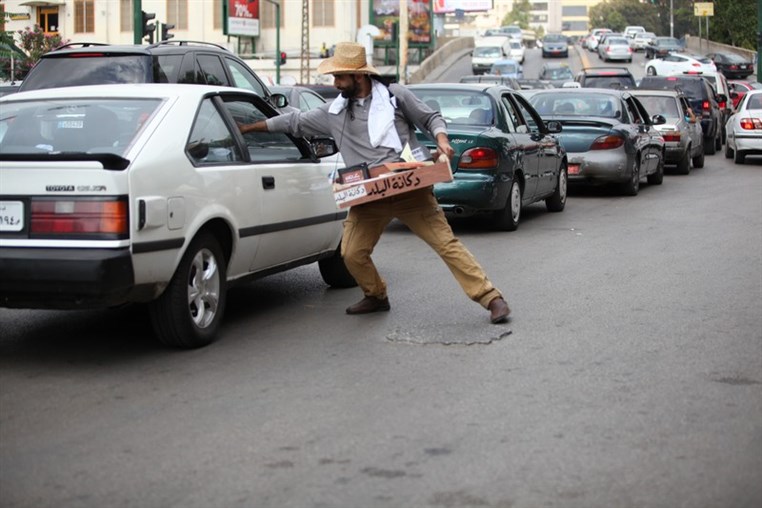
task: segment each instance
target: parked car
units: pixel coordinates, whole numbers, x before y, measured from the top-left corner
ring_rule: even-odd
[[[525,55],[526,49],[523,43],[519,40],[512,39],[509,43],[510,45],[509,57],[517,61],[521,64],[523,64],[525,59]]]
[[[581,87],[590,88],[607,88],[628,89],[636,87],[636,82],[631,72],[625,67],[606,67],[601,66],[597,67],[586,67],[575,76],[575,81],[579,83]]]
[[[726,53],[718,52],[705,55],[713,61],[718,71],[722,73],[728,79],[744,79],[754,72],[754,62],[735,53]]]
[[[675,90],[632,90],[631,92],[647,110],[650,116],[661,113],[665,118],[667,123],[654,126],[661,134],[665,142],[665,163],[676,165],[676,173],[681,174],[689,174],[691,169],[691,162],[695,168],[702,168],[704,164],[703,134],[700,123],[692,111],[687,99],[682,93]]]
[[[300,84],[296,86],[298,86],[312,90],[316,92],[329,102],[338,96],[341,92],[339,89],[332,85],[324,84]]]
[[[630,39],[629,43],[631,48],[635,52],[644,51],[646,46],[656,37],[655,33],[651,32],[644,32],[640,33],[636,33],[634,37]]]
[[[327,102],[323,96],[309,88],[295,85],[293,86],[280,85],[270,86],[270,90],[274,93],[279,93],[284,95],[288,100],[289,106],[302,111],[308,111],[314,109]]]
[[[682,52],[684,49],[684,45],[677,39],[673,37],[654,37],[645,48],[645,54],[647,61],[656,58],[662,58],[673,52]]]
[[[662,183],[664,170],[665,152],[664,139],[654,127],[667,122],[662,115],[650,116],[638,99],[627,90],[576,88],[561,88],[553,90],[534,90],[528,99],[545,121],[559,121],[563,128],[558,137],[569,158],[568,170],[570,183],[603,184],[619,184],[626,195],[638,195],[641,178],[646,177],[649,184],[658,185]]]
[[[629,41],[625,37],[619,36],[607,36],[598,46],[598,52],[599,58],[606,62],[616,60],[625,61],[631,64],[632,60],[632,50],[629,45]]]
[[[568,47],[568,40],[565,35],[556,33],[549,33],[544,36],[541,41],[542,43],[542,58],[557,57],[568,58],[569,54]]]
[[[555,87],[560,87],[567,82],[574,81],[574,76],[568,64],[564,63],[548,62],[543,65],[539,73],[539,79],[550,83]]]
[[[726,158],[734,158],[735,164],[743,164],[747,155],[762,155],[762,90],[753,90],[745,94],[734,114],[730,117],[726,126],[727,138],[725,153]]]
[[[510,231],[518,228],[523,207],[537,201],[543,201],[550,212],[561,212],[566,204],[566,155],[559,145],[556,135],[561,129],[557,122],[546,124],[521,94],[504,86],[485,84],[410,84],[410,90],[426,103],[436,103],[448,125],[449,137],[456,154],[451,159],[453,182],[436,184],[433,191],[446,214],[451,217],[488,216],[496,229]],[[433,149],[435,144],[418,133],[422,142]]]
[[[25,91],[49,88],[99,84],[134,83],[177,83],[204,84],[233,87],[251,90],[267,100],[274,108],[281,110],[288,106],[287,99],[282,94],[272,94],[266,85],[244,61],[222,46],[211,43],[192,41],[170,40],[150,45],[111,45],[99,43],[71,43],[43,55],[26,76],[19,91]]]
[[[757,89],[762,89],[762,83],[754,81],[740,80],[728,80],[729,98],[732,99],[733,108],[736,109],[742,97],[749,91]]]
[[[515,90],[521,90],[521,83],[515,77],[508,75],[501,75],[485,74],[483,75],[474,75],[462,76],[459,81],[461,83],[484,83],[499,84],[507,86]]]
[[[259,94],[247,90],[203,85],[147,84],[125,86],[120,84],[36,90],[0,98],[0,166],[2,222],[0,228],[0,306],[20,308],[105,308],[135,302],[147,303],[157,338],[166,345],[190,349],[208,344],[216,337],[226,305],[226,290],[230,285],[317,261],[324,281],[333,287],[355,286],[341,259],[339,247],[345,213],[337,208],[328,179],[337,164],[334,156],[337,147],[331,138],[308,141],[278,133],[240,133],[236,122],[248,123],[278,114]]]
[[[517,79],[523,78],[523,70],[521,65],[517,60],[511,59],[500,59],[493,63],[488,74],[501,76],[505,75]]]
[[[694,114],[700,117],[700,121],[704,138],[704,152],[708,155],[715,154],[722,146],[722,112],[718,104],[727,98],[719,97],[714,89],[707,80],[697,75],[682,74],[673,76],[645,76],[638,84],[638,89],[661,90],[680,90],[688,99]]]
[[[680,53],[671,53],[662,58],[657,58],[647,61],[645,65],[645,73],[650,76],[679,74],[685,72],[714,72],[717,70],[714,63],[708,58],[700,55]]]
[[[507,36],[491,36],[478,39],[474,42],[475,46],[471,52],[472,70],[474,75],[487,73],[495,62],[502,59],[507,58],[510,52],[510,44],[511,38]]]

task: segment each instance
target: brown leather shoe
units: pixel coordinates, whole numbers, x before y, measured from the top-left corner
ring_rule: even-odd
[[[360,301],[350,306],[346,310],[346,314],[362,314],[383,311],[390,311],[390,306],[388,298],[384,298],[382,299],[371,296],[366,296]]]
[[[490,311],[490,319],[493,324],[501,323],[506,321],[511,311],[506,302],[502,297],[496,297],[489,303],[488,308]]]

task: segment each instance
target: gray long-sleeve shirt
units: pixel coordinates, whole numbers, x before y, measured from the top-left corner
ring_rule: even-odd
[[[400,161],[399,154],[391,148],[383,146],[373,147],[370,142],[367,123],[371,100],[369,95],[362,106],[353,100],[348,107],[336,114],[329,113],[330,102],[325,104],[316,109],[305,112],[298,112],[277,116],[267,120],[268,130],[272,132],[287,132],[300,137],[309,137],[317,135],[327,135],[334,138],[344,161],[348,167],[365,162],[371,167],[387,162]],[[417,140],[413,123],[417,125],[433,139],[440,133],[446,133],[446,124],[440,113],[429,108],[404,86],[397,84],[391,84],[389,89],[396,99],[397,105],[395,112],[394,123],[403,148],[407,142],[414,152],[422,146]],[[351,114],[347,109],[351,106]]]

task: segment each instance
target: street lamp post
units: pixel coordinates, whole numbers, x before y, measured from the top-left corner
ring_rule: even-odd
[[[275,54],[276,74],[276,84],[280,84],[280,69],[281,63],[280,40],[280,4],[273,0],[265,0],[275,6],[276,42]]]

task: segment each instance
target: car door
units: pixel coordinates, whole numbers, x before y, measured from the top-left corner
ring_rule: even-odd
[[[522,114],[518,103],[515,99],[515,95],[507,91],[501,94],[501,104],[504,109],[509,130],[514,142],[509,155],[516,160],[517,164],[513,171],[520,169],[524,176],[523,201],[533,200],[539,184],[541,147],[538,137],[532,132],[532,128]]]
[[[261,271],[328,250],[340,233],[342,218],[347,214],[338,210],[334,201],[330,175],[335,169],[338,158],[318,159],[311,156],[309,145],[305,140],[282,133],[260,132],[251,132],[241,136],[249,160],[251,197],[242,194],[241,199],[258,199],[261,203],[258,225],[241,231],[241,237],[259,236],[259,245],[250,267],[251,271]],[[228,95],[225,100],[225,106],[236,123],[251,123],[273,115],[274,111],[261,100],[245,96]]]
[[[557,184],[561,158],[561,149],[557,138],[548,132],[543,121],[537,112],[521,94],[511,94],[530,132],[530,137],[539,144],[538,163],[538,184],[535,196],[544,196],[553,193]]]
[[[691,145],[695,153],[700,153],[700,149],[703,145],[701,124],[695,116],[696,120],[692,122],[689,120],[691,115],[689,113],[690,106],[686,98],[682,96],[678,98],[680,110],[683,115],[686,119],[687,128]]]
[[[663,137],[653,126],[645,108],[635,97],[628,94],[622,98],[627,105],[627,109],[636,127],[636,140],[635,144],[636,148],[641,154],[641,176],[655,172],[662,157],[661,152],[661,147],[663,144]]]

